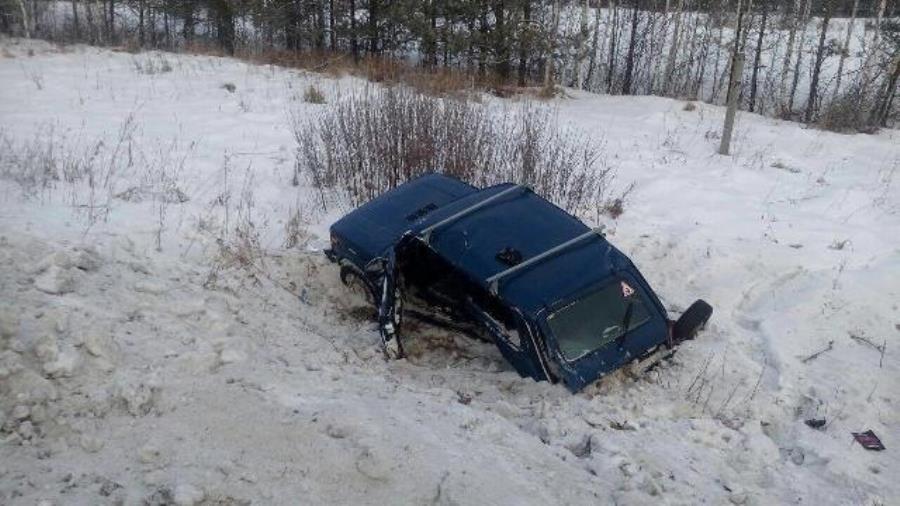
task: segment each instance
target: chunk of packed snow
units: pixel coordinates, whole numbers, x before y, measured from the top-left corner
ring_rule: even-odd
[[[52,265],[35,279],[34,284],[37,289],[43,292],[50,294],[59,295],[72,292],[75,286],[75,279],[70,271],[57,265]]]

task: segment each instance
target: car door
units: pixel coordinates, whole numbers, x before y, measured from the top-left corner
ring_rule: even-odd
[[[484,292],[481,297],[467,297],[466,301],[467,307],[473,318],[477,320],[492,338],[502,355],[514,368],[520,375],[538,380],[547,379],[547,375],[543,370],[536,356],[532,340],[527,326],[523,320],[511,309],[502,305],[496,298]]]

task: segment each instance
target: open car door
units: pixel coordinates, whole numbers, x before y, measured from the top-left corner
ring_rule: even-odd
[[[392,359],[402,358],[404,353],[400,339],[400,331],[402,323],[402,311],[403,307],[402,286],[396,260],[396,250],[392,248],[386,258],[381,259],[382,264],[381,268],[382,272],[379,285],[378,301],[378,321],[383,350],[387,358]]]
[[[537,381],[546,380],[552,380],[545,363],[545,358],[535,342],[534,335],[524,319],[519,315],[511,311],[504,318],[494,314],[479,305],[471,297],[466,299],[467,310],[486,328],[502,355],[516,370],[521,376],[533,378]],[[508,319],[509,325],[505,323],[500,319]]]

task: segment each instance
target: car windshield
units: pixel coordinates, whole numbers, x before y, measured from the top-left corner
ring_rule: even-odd
[[[606,345],[649,320],[650,314],[641,296],[628,282],[621,280],[609,284],[598,290],[576,300],[551,314],[546,320],[563,356],[568,361],[574,361],[593,351]]]

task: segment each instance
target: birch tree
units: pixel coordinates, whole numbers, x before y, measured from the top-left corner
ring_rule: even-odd
[[[859,4],[859,0],[854,0],[851,14],[851,18],[848,25],[844,41],[840,53],[835,86],[833,92],[832,100],[836,100],[838,99],[841,86],[845,61],[849,53],[849,47],[857,14]]]

